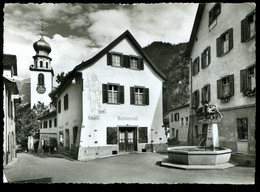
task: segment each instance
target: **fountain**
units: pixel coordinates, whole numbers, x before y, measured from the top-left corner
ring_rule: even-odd
[[[229,163],[232,150],[219,146],[218,123],[222,118],[221,114],[215,105],[208,105],[206,102],[204,105],[204,115],[203,124],[207,123],[208,127],[207,132],[207,137],[201,140],[198,146],[186,146],[168,147],[167,150],[168,154],[168,158],[162,161],[161,165],[179,168],[190,169],[222,169],[234,166],[236,165]],[[204,146],[200,146],[203,140],[206,140]]]

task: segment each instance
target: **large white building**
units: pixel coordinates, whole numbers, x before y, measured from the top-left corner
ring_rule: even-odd
[[[190,81],[192,98],[191,109],[191,124],[189,138],[197,145],[205,135],[203,134],[207,129],[207,124],[203,123],[203,114],[201,108],[205,102],[216,105],[224,117],[218,125],[220,145],[232,149],[233,152],[248,153],[255,153],[255,136],[256,100],[255,96],[256,90],[255,78],[256,72],[255,68],[256,56],[256,47],[255,43],[256,29],[256,21],[255,4],[251,3],[226,4],[226,3],[208,3],[199,5],[190,39],[186,53],[192,60],[190,67],[191,74]]]
[[[166,138],[163,126],[162,91],[162,84],[165,77],[155,66],[143,51],[141,47],[129,31],[126,31],[96,55],[90,59],[76,66],[66,78],[63,84],[58,88],[56,93],[57,99],[57,114],[58,136],[63,142],[59,147],[59,151],[66,150],[70,151],[76,160],[86,160],[119,153],[135,151],[142,152],[153,150],[157,148],[160,144],[166,144]]]
[[[16,154],[16,140],[15,121],[16,115],[15,110],[16,112],[16,106],[21,103],[21,99],[20,99],[18,90],[14,77],[17,76],[17,60],[15,55],[11,55],[5,54],[3,56],[3,110],[4,114],[3,121],[3,166],[4,166],[10,162],[15,158]]]

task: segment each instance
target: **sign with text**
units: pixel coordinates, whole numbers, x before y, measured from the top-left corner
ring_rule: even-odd
[[[138,117],[126,117],[118,116],[118,120],[129,120],[138,121]]]

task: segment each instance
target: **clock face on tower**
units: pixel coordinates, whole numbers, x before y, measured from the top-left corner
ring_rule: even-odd
[[[46,89],[44,85],[38,85],[36,89],[39,94],[44,94],[46,91]]]

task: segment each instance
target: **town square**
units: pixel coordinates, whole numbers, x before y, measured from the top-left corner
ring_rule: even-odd
[[[256,183],[256,55],[256,5],[252,3],[157,3],[147,3],[125,4],[66,3],[56,4],[50,3],[28,4],[4,3],[3,91],[3,183],[85,183],[110,184],[119,183],[134,184],[238,184],[247,185]]]

